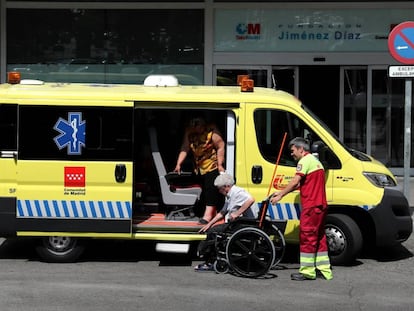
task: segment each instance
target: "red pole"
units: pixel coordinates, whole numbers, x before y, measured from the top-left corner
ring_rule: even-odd
[[[285,142],[287,136],[287,132],[285,132],[281,144],[273,173],[270,184],[268,190],[267,194],[266,199],[263,204],[265,205],[263,207],[262,205],[261,213],[259,221],[259,227],[262,228],[263,223],[266,216],[269,202],[268,196],[269,197],[272,186],[277,169],[281,156]]]
[[[285,142],[287,136],[287,132],[285,132],[283,138],[278,155],[275,165],[275,166],[271,180],[268,190],[266,198],[267,197],[270,195],[270,190],[271,190],[274,179],[277,169],[281,156]]]

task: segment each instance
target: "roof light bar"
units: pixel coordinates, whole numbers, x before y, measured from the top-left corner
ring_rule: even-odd
[[[7,82],[10,84],[19,84],[21,80],[21,74],[20,72],[12,71],[7,73]]]
[[[237,83],[240,87],[241,85],[241,92],[253,92],[254,90],[254,80],[250,79],[248,75],[238,75],[237,78]]]
[[[144,79],[144,86],[157,87],[174,87],[179,86],[178,79],[173,75],[150,75]]]

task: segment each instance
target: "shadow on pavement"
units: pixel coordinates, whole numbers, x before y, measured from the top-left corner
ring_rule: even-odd
[[[196,245],[191,245],[189,254],[179,254],[157,253],[155,249],[155,242],[151,241],[117,240],[101,240],[97,239],[88,241],[85,251],[78,262],[128,262],[151,261],[159,261],[159,266],[191,266],[193,261],[201,261],[196,255]],[[41,261],[35,250],[36,239],[30,238],[9,238],[0,240],[0,259],[24,259],[32,261]],[[366,259],[376,260],[380,262],[387,262],[403,260],[414,256],[413,253],[402,244],[391,247],[374,249],[364,253],[360,257],[361,260]],[[299,267],[299,245],[287,245],[285,253],[278,269],[295,269]],[[348,266],[355,266],[363,264],[359,259]]]
[[[380,262],[389,262],[402,260],[410,258],[414,256],[412,252],[406,248],[403,244],[399,244],[391,247],[383,248],[377,248],[373,250],[369,251],[369,253],[363,258],[376,260]]]

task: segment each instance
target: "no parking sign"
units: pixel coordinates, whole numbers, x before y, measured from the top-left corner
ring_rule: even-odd
[[[391,54],[396,60],[404,64],[414,64],[414,22],[409,21],[398,24],[390,33],[388,40],[388,47]]]
[[[410,195],[410,188],[409,184],[410,178],[411,140],[411,120],[412,98],[412,83],[411,79],[413,78],[414,66],[389,66],[389,77],[406,77],[405,84],[404,127],[404,179],[403,192],[408,199]],[[408,65],[414,65],[414,22],[409,21],[398,24],[390,33],[388,40],[388,47],[391,54],[394,58],[401,63]]]

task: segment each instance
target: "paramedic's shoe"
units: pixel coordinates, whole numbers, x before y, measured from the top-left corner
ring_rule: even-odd
[[[315,280],[315,278],[308,278],[301,273],[295,273],[291,274],[291,280],[298,281]]]
[[[316,277],[320,279],[327,280],[331,280],[333,278],[332,273],[329,273],[327,276],[322,273],[321,271],[317,270],[316,273]]]

